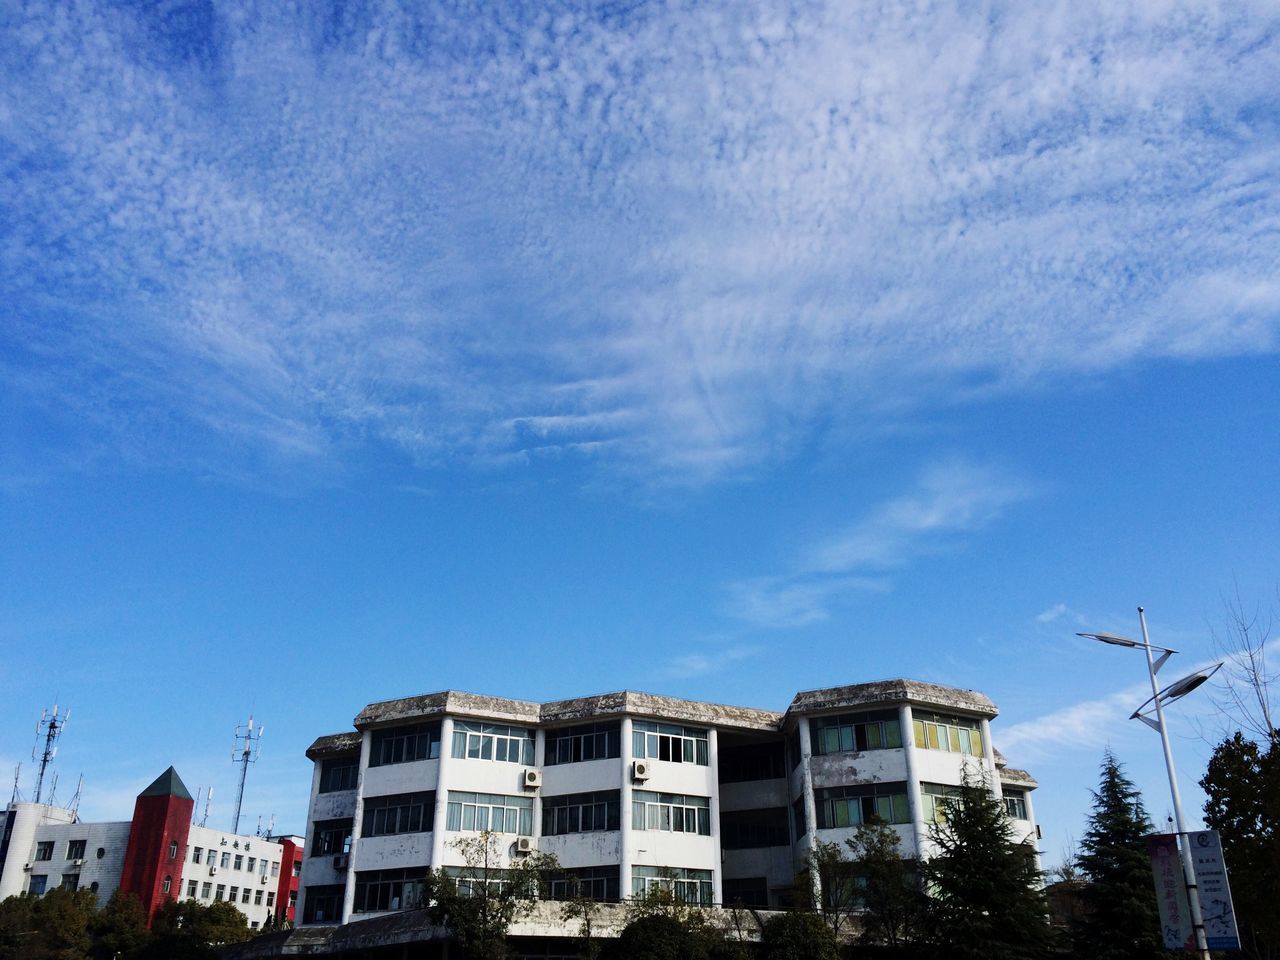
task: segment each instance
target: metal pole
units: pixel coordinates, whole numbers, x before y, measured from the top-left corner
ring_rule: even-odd
[[[1161,737],[1174,808],[1184,876],[1196,942],[1196,946],[1202,960],[1211,960],[1209,952],[1196,880],[1190,842],[1184,819],[1172,752],[1158,689],[1155,667],[1145,619],[1144,609],[1140,606],[1138,610],[1158,725]]]

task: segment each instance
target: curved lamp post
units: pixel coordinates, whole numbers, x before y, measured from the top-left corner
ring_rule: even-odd
[[[1220,662],[1209,669],[1195,672],[1161,689],[1157,686],[1156,673],[1176,651],[1168,648],[1153,646],[1150,642],[1143,608],[1139,606],[1138,611],[1143,641],[1105,633],[1080,633],[1076,635],[1113,645],[1143,649],[1146,655],[1152,695],[1130,718],[1140,720],[1160,733],[1175,813],[1178,841],[1197,949],[1203,960],[1210,960],[1204,924],[1194,870],[1194,862],[1184,818],[1171,747],[1163,712],[1164,705],[1175,701],[1195,690],[1222,666]],[[1153,651],[1160,651],[1159,659],[1153,657]],[[1154,712],[1155,718],[1148,716],[1148,712]]]

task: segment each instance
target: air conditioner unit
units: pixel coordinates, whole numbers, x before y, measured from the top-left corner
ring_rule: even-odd
[[[268,881],[268,876],[264,874],[260,876],[260,883],[265,885]]]
[[[632,766],[632,773],[633,779],[642,781],[646,780],[650,777],[651,771],[650,763],[646,760],[634,760]]]
[[[209,876],[215,876],[219,869],[215,866],[209,866]]]
[[[523,784],[525,788],[534,789],[541,787],[542,783],[542,771],[535,769],[524,769]]]
[[[23,867],[23,871],[30,872],[33,868],[33,863],[26,863]]]
[[[522,837],[517,838],[515,845],[516,852],[525,854],[533,852],[535,848],[533,839],[530,837]]]
[[[79,867],[83,866],[85,861],[82,857],[81,859],[76,859],[72,861],[72,865]]]
[[[348,868],[349,860],[347,855],[338,855],[333,857],[333,868],[336,870],[344,870]]]

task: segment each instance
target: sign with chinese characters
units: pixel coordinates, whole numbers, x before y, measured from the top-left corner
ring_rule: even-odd
[[[1188,902],[1185,879],[1177,843],[1177,836],[1173,834],[1153,834],[1146,838],[1147,848],[1152,863],[1163,943],[1167,950],[1195,950],[1195,935]]]
[[[1208,947],[1212,950],[1240,950],[1229,885],[1219,835],[1215,830],[1189,833],[1195,873]]]

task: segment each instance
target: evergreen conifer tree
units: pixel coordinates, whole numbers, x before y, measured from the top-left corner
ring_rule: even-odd
[[[1137,789],[1123,773],[1123,769],[1109,749],[1104,755],[1098,790],[1093,793],[1093,804],[1088,826],[1080,844],[1078,864],[1086,883],[1081,892],[1083,911],[1073,932],[1078,955],[1103,960],[1152,960],[1166,955],[1161,941],[1153,875],[1144,837],[1154,831]]]

